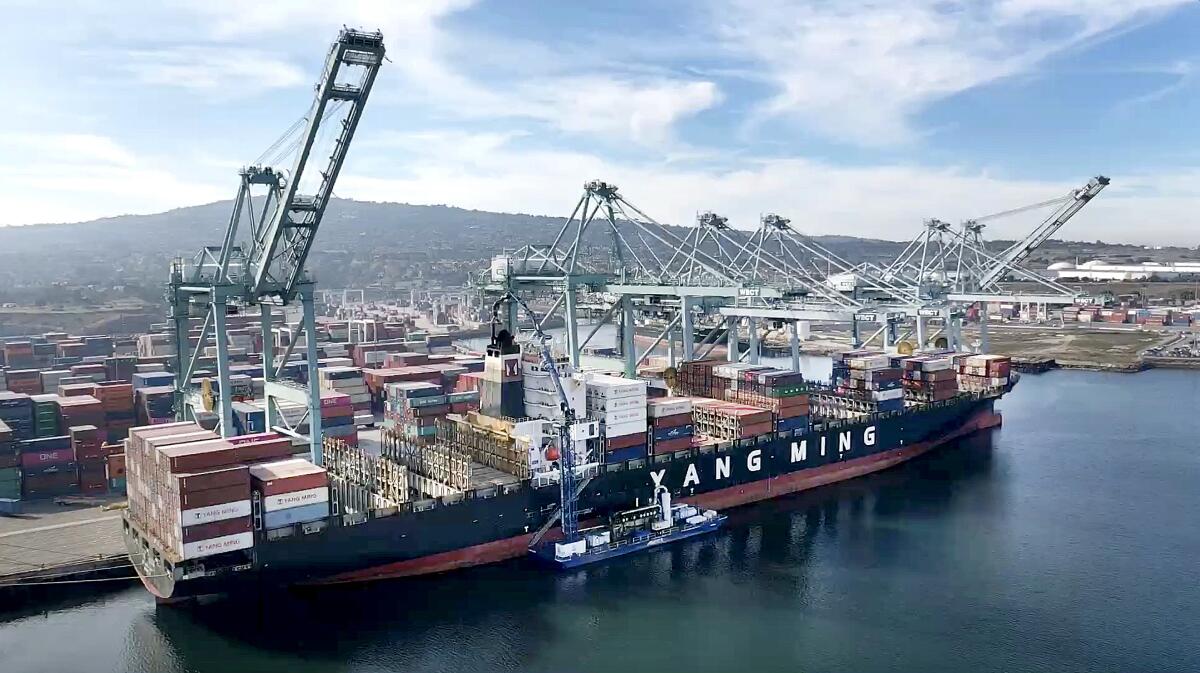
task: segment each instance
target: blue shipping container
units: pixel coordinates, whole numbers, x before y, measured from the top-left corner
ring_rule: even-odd
[[[662,441],[674,439],[682,437],[689,437],[694,435],[694,426],[690,424],[667,428],[657,428],[653,430],[654,441]]]
[[[270,529],[300,523],[315,521],[329,516],[329,502],[321,502],[267,512],[263,514],[263,528]]]

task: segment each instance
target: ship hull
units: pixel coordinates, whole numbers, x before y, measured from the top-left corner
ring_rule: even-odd
[[[438,573],[528,556],[529,543],[558,503],[557,486],[534,488],[526,484],[513,492],[473,498],[344,526],[336,516],[322,532],[269,541],[258,535],[251,555],[222,562],[184,579],[142,563],[145,546],[139,543],[136,532],[126,525],[130,554],[149,590],[161,600],[217,593],[232,593],[272,586],[349,584]],[[609,468],[590,483],[580,498],[580,512],[586,519],[651,501],[656,485],[666,486],[679,501],[711,509],[725,510],[824,486],[891,468],[970,434],[1000,425],[991,397],[960,400],[931,409],[860,422],[829,425],[801,435],[760,442],[748,441],[716,451],[658,456]]]

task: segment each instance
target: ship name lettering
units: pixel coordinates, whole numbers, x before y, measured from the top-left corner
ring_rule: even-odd
[[[751,471],[759,471],[761,468],[761,450],[757,449],[749,453],[747,457],[747,469]]]
[[[655,487],[662,486],[662,481],[665,476],[666,470],[662,468],[662,470],[653,471],[650,473]]]
[[[803,440],[799,442],[792,442],[791,449],[790,459],[792,463],[806,461],[807,453],[807,440]]]
[[[820,454],[823,458],[826,454],[826,437],[822,436],[820,439]]]
[[[851,451],[851,434],[850,430],[845,432],[839,433],[838,444],[838,448],[839,454]]]
[[[683,487],[686,488],[694,484],[698,484],[700,480],[694,463],[689,463],[686,475],[683,483]]]
[[[876,426],[872,425],[864,429],[863,436],[863,442],[865,446],[874,446],[876,442]]]
[[[725,456],[716,458],[716,479],[718,480],[729,477],[731,470],[731,456]]]

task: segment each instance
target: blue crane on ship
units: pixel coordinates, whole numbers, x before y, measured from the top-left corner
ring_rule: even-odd
[[[506,302],[513,302],[528,315],[533,325],[534,334],[539,343],[541,360],[554,385],[563,419],[555,424],[559,457],[559,471],[560,505],[558,510],[535,534],[530,543],[531,547],[536,546],[547,532],[560,520],[563,540],[569,542],[579,538],[577,498],[591,479],[581,477],[577,470],[574,441],[579,433],[575,430],[580,425],[563,386],[551,349],[551,338],[541,327],[539,318],[523,299],[510,291],[494,302],[492,310],[493,318],[493,342],[505,338],[503,330],[499,336],[495,331],[500,322],[499,309]]]

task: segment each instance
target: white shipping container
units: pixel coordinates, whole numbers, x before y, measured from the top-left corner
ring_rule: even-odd
[[[247,499],[228,503],[222,503],[205,507],[179,511],[179,524],[184,527],[246,516],[251,515],[251,501]]]
[[[262,503],[262,512],[269,512],[287,508],[314,504],[329,501],[329,491],[327,487],[318,487],[264,497]]]
[[[890,367],[890,358],[886,355],[880,355],[876,356],[867,356],[850,358],[847,363],[850,368],[864,370],[881,369]]]
[[[687,398],[667,398],[669,399],[652,400],[647,403],[648,417],[655,418],[691,413],[693,407],[691,399]]]
[[[646,382],[600,374],[590,373],[584,375],[588,397],[592,397],[608,399],[615,399],[640,395],[644,398],[646,394]]]
[[[182,549],[182,559],[194,559],[231,551],[250,548],[253,544],[253,533],[246,532],[211,539],[192,542],[183,544]]]
[[[632,396],[613,399],[594,397],[590,399],[588,406],[589,410],[608,413],[618,412],[642,408],[644,409],[646,402],[645,396]]]
[[[647,421],[644,419],[638,421],[634,421],[612,425],[606,424],[605,429],[605,436],[609,438],[626,436],[634,434],[645,434],[647,429]]]
[[[896,399],[902,399],[904,395],[904,391],[901,387],[896,389],[881,391],[872,391],[873,398],[878,401],[884,401]]]
[[[595,420],[601,420],[608,426],[625,424],[625,423],[641,421],[644,425],[647,417],[645,406],[636,408],[613,412],[603,413],[599,412],[595,413]]]

